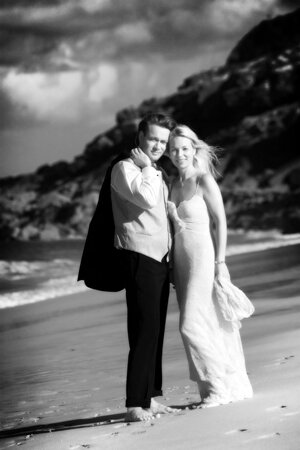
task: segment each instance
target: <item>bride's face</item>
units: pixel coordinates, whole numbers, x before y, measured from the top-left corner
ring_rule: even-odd
[[[193,159],[195,154],[195,150],[190,139],[185,137],[177,136],[176,137],[172,137],[169,146],[169,155],[172,162],[179,170],[188,168],[189,166],[193,166]]]

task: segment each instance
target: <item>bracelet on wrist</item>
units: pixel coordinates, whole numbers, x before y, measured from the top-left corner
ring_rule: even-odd
[[[215,263],[216,265],[225,264],[225,260],[220,261],[216,260]]]

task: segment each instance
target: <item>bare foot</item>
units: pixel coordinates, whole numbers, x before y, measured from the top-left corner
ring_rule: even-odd
[[[197,409],[203,409],[213,407],[220,406],[221,404],[222,403],[214,402],[202,402],[198,405]]]
[[[203,401],[199,404],[198,408],[200,409],[205,408],[214,407],[226,404],[230,402],[229,399],[225,399],[213,394],[212,394],[207,397],[203,399]]]
[[[152,414],[166,414],[171,413],[178,412],[181,410],[173,408],[172,408],[165,405],[159,403],[155,400],[152,397],[151,402],[151,404],[149,409],[146,409],[152,412]]]
[[[153,412],[149,409],[144,409],[140,407],[133,407],[131,408],[127,408],[127,412],[125,416],[125,422],[148,421],[154,419]]]

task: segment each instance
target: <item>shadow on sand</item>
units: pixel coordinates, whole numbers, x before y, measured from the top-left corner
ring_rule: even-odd
[[[9,429],[0,431],[0,438],[16,437],[20,436],[46,433],[81,428],[95,426],[101,426],[124,422],[125,417],[125,413],[120,413],[118,414],[104,415],[92,418],[78,419],[71,420],[31,426]],[[193,403],[188,405],[173,405],[170,407],[182,410],[189,409],[193,409]]]
[[[56,422],[47,424],[43,424],[25,427],[9,429],[0,431],[0,438],[14,437],[19,436],[36,434],[52,432],[94,426],[101,426],[124,421],[125,413],[116,414],[106,415],[91,418],[68,420],[69,421]]]

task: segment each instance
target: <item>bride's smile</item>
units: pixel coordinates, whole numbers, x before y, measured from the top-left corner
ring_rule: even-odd
[[[185,169],[193,165],[193,159],[195,155],[195,150],[192,145],[191,141],[185,137],[177,136],[172,138],[170,142],[170,148],[169,155],[171,160],[175,166],[179,169]]]

